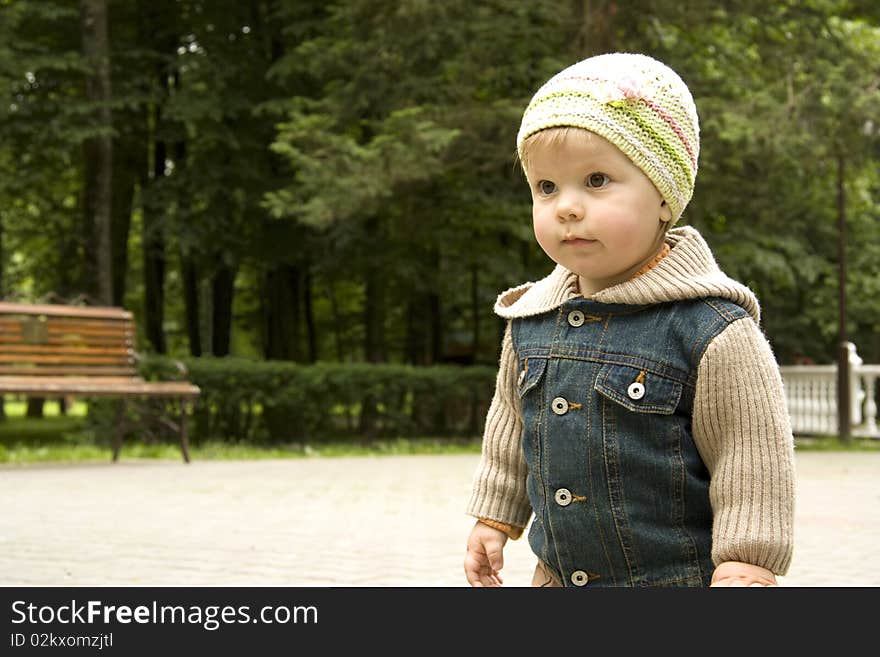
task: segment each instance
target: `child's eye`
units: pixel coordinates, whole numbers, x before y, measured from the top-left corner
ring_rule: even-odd
[[[600,173],[593,173],[588,176],[587,181],[587,187],[595,188],[599,188],[603,187],[609,183],[610,179],[606,174]]]
[[[556,189],[556,185],[552,181],[546,180],[542,180],[538,182],[538,187],[539,191],[543,194],[548,195],[552,194]]]

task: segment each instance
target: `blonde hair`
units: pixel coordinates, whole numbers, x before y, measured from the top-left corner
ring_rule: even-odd
[[[527,178],[531,153],[538,149],[558,147],[564,142],[570,139],[580,140],[587,143],[595,136],[593,132],[585,129],[571,126],[558,126],[544,129],[534,133],[524,140],[516,155],[516,159]]]
[[[557,147],[567,140],[579,140],[583,143],[588,142],[598,135],[586,129],[572,126],[558,126],[544,129],[534,133],[524,140],[517,152],[516,159],[528,180],[528,170],[531,154],[540,149]],[[662,221],[664,233],[674,225],[675,221]],[[663,198],[663,204],[668,202]]]

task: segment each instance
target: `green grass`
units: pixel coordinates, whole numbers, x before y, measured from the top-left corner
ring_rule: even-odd
[[[17,408],[8,402],[6,406],[7,418],[0,422],[0,463],[13,464],[59,462],[107,462],[112,454],[109,437],[95,437],[87,427],[84,412],[66,416],[59,415],[57,408],[45,407],[46,417],[37,419],[23,417],[25,407]],[[262,446],[216,441],[190,445],[190,454],[193,460],[247,460],[287,458],[423,454],[478,453],[480,448],[479,440],[423,438],[378,440],[367,443],[360,441],[337,441],[314,445],[292,444]],[[165,459],[178,460],[182,459],[179,443],[151,444],[139,439],[127,438],[123,443],[119,459]]]
[[[218,441],[189,446],[192,460],[246,460],[323,457],[400,455],[407,454],[437,454],[480,453],[479,441],[453,441],[425,438],[412,439],[379,440],[366,444],[351,442],[335,442],[322,445],[308,445],[296,444],[265,446],[257,446],[225,443]],[[31,442],[19,438],[11,440],[0,430],[0,464],[50,463],[55,462],[79,463],[88,462],[107,462],[113,454],[110,446],[97,445],[92,442],[77,443],[76,439],[47,442],[43,439],[36,439]],[[182,456],[179,444],[149,444],[130,439],[123,443],[120,460],[147,459],[180,460]]]
[[[843,441],[837,436],[823,436],[819,437],[797,437],[795,443],[797,451],[880,451],[880,440],[876,439],[860,438],[852,438],[848,443]]]
[[[68,463],[105,462],[111,459],[110,437],[95,437],[86,424],[86,409],[84,404],[75,405],[71,416],[60,415],[56,404],[47,403],[44,409],[46,417],[39,419],[24,418],[24,403],[7,402],[6,407],[7,419],[0,423],[0,463],[12,464],[64,462]],[[190,446],[192,460],[247,460],[287,458],[432,454],[480,453],[479,439],[402,438],[389,440],[378,440],[367,443],[354,440],[328,442],[324,444],[248,445],[217,441]],[[880,451],[880,439],[854,439],[849,443],[843,443],[836,435],[812,438],[796,438],[796,451]],[[142,440],[129,438],[124,441],[120,456],[122,460],[145,459],[181,460],[181,454],[177,443],[150,444]]]

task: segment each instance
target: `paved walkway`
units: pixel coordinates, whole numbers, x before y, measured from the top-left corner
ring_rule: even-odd
[[[463,514],[478,455],[401,456],[220,462],[131,461],[123,457],[118,464],[0,466],[0,585],[415,586],[466,586],[462,569],[465,541],[473,520]],[[790,573],[779,581],[785,586],[880,586],[880,453],[834,453],[804,452],[797,455],[798,493],[795,555]],[[503,574],[507,585],[528,586],[535,562],[524,539],[508,543]]]

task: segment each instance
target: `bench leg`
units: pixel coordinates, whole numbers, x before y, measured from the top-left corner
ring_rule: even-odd
[[[179,432],[182,452],[185,463],[190,463],[189,447],[187,433],[187,417],[189,404],[185,400],[181,400],[181,412],[179,426]]]
[[[112,456],[112,461],[117,462],[122,443],[123,436],[125,429],[127,405],[127,399],[123,398],[121,401],[119,411],[117,415],[116,425],[114,431],[112,442],[112,447],[113,451]]]

